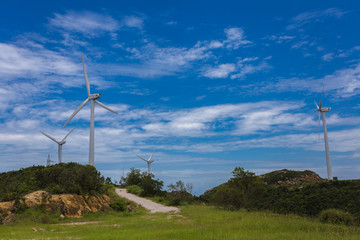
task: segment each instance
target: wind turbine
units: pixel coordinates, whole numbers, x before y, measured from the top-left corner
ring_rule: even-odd
[[[98,101],[96,100],[101,97],[101,93],[95,94],[91,94],[90,91],[90,85],[89,83],[85,65],[84,60],[83,53],[81,53],[82,59],[83,68],[85,80],[87,91],[88,96],[86,100],[77,108],[66,122],[63,127],[65,127],[78,112],[85,106],[88,101],[91,101],[91,105],[90,126],[90,131],[89,152],[89,163],[90,165],[94,165],[94,119],[95,103],[107,110],[116,114],[118,114],[118,113],[105,106],[105,105]]]
[[[62,145],[66,143],[65,139],[67,138],[74,129],[72,129],[63,139],[59,141],[57,140],[53,137],[41,131],[40,132],[50,139],[57,143],[58,145],[58,160],[60,164],[62,161]]]
[[[151,163],[155,161],[153,160],[151,160],[156,150],[150,155],[151,156],[147,159],[146,159],[138,155],[135,155],[138,157],[146,162],[147,162],[148,166],[148,172],[150,175],[151,171]]]
[[[319,135],[320,133],[320,114],[321,112],[323,123],[324,133],[324,137],[326,154],[327,172],[328,180],[333,180],[330,155],[329,148],[328,140],[326,123],[325,112],[327,112],[331,110],[331,108],[327,107],[322,107],[322,98],[324,90],[323,88],[321,95],[321,97],[319,105],[314,101],[315,104],[319,113],[318,117]]]
[[[47,166],[50,166],[51,164],[51,163],[55,162],[50,159],[50,154],[48,154],[47,162]]]

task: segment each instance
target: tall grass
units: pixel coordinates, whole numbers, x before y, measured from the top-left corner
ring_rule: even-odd
[[[68,238],[85,239],[207,239],[290,239],[314,239],[319,240],[324,239],[329,240],[334,239],[360,239],[360,229],[357,227],[351,227],[320,223],[320,222],[308,218],[304,218],[292,215],[281,215],[264,212],[230,211],[226,211],[218,208],[207,206],[190,205],[181,207],[182,211],[181,214],[174,215],[164,214],[148,214],[144,212],[140,212],[132,214],[114,212],[90,214],[80,221],[99,221],[91,224],[79,225],[37,224],[28,222],[12,225],[0,226],[0,239],[23,239],[27,238],[46,239],[64,239]],[[48,232],[33,232],[32,227],[48,229]]]

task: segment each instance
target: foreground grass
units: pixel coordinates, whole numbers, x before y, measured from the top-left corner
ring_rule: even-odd
[[[311,219],[298,217],[291,215],[280,215],[262,212],[231,212],[208,206],[199,206],[193,205],[191,206],[182,207],[181,215],[155,214],[148,214],[144,212],[140,212],[135,214],[115,213],[116,212],[92,214],[87,216],[83,219],[79,219],[76,221],[97,221],[89,224],[81,225],[37,224],[26,222],[11,225],[0,226],[0,239],[120,239],[231,239],[314,239],[318,240],[325,239],[360,239],[360,228],[337,225],[323,224]],[[48,232],[33,232],[31,228],[44,228]]]

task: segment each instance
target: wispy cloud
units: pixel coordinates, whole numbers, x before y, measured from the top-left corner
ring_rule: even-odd
[[[253,64],[249,62],[253,62],[256,61],[260,58],[256,57],[251,57],[253,58],[248,58],[240,59],[236,64],[230,63],[225,64],[221,64],[217,66],[209,66],[205,68],[202,72],[203,77],[214,78],[227,78],[230,76],[231,79],[242,79],[246,77],[248,75],[263,71],[271,68],[269,64],[268,63],[264,61],[258,64]]]
[[[73,11],[69,11],[64,14],[54,13],[54,17],[49,19],[49,24],[54,27],[67,31],[81,33],[88,36],[92,37],[104,32],[113,32],[119,29],[120,26],[117,20],[113,19],[110,15],[104,15],[93,12],[88,11],[78,12]],[[131,21],[128,22],[131,23]]]
[[[360,63],[351,67],[337,70],[333,73],[320,78],[302,78],[280,79],[277,83],[273,84],[270,83],[269,85],[263,88],[263,90],[278,91],[301,91],[320,92],[324,84],[326,89],[326,90],[338,97],[342,97],[344,98],[353,96],[360,93]]]
[[[144,18],[142,17],[136,16],[130,15],[132,16],[125,16],[121,22],[123,26],[129,27],[132,28],[143,29]]]
[[[10,78],[22,76],[33,77],[40,74],[49,74],[68,75],[72,75],[80,70],[80,66],[77,65],[67,57],[63,56],[63,55],[53,51],[45,49],[42,45],[38,45],[35,47],[30,46],[28,47],[21,47],[11,44],[0,43],[0,52],[2,53],[0,56],[0,74],[1,76]]]
[[[287,30],[291,30],[300,28],[307,24],[315,22],[320,22],[327,18],[331,17],[340,18],[344,15],[348,13],[348,12],[342,10],[337,8],[327,8],[329,9],[314,11],[310,11],[302,13],[293,18],[292,19],[291,21],[292,23],[286,27]]]
[[[203,74],[203,76],[210,78],[226,78],[228,77],[230,73],[234,72],[236,69],[236,65],[234,64],[221,64],[221,65],[214,67],[208,68]]]

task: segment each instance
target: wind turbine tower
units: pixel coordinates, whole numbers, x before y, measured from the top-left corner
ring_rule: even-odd
[[[329,107],[322,107],[322,98],[324,90],[323,90],[321,94],[321,97],[319,105],[314,101],[315,104],[319,113],[318,117],[319,131],[319,135],[320,133],[320,114],[321,112],[323,123],[324,134],[325,148],[326,154],[327,172],[328,180],[333,180],[332,170],[331,163],[329,148],[328,140],[326,123],[325,112],[327,112],[331,110],[331,108]]]
[[[52,165],[50,164],[54,162],[50,159],[50,154],[48,154],[47,162],[47,166],[48,166]]]
[[[152,161],[153,154],[154,156],[155,150],[150,156],[148,159],[146,159],[138,155],[135,155],[138,157],[146,162],[147,162],[148,166],[148,172],[150,175],[151,171],[151,163],[155,161],[153,159]]]
[[[95,94],[91,94],[90,91],[90,86],[85,66],[83,54],[81,54],[85,81],[87,90],[87,94],[88,96],[86,100],[77,108],[66,122],[63,127],[65,127],[78,112],[85,106],[88,101],[91,101],[91,105],[90,124],[90,130],[89,151],[89,163],[90,165],[94,165],[94,119],[95,103],[107,110],[116,114],[118,114],[118,113],[112,110],[97,100],[101,97],[100,93]]]
[[[59,163],[62,163],[62,145],[66,143],[66,139],[74,129],[72,129],[63,139],[59,141],[57,140],[53,137],[41,131],[40,132],[50,139],[57,143],[58,145],[58,159]]]

